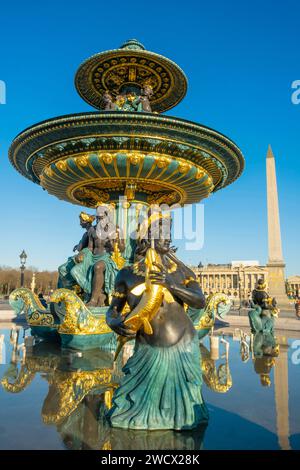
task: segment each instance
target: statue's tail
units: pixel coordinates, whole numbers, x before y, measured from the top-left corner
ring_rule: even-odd
[[[226,316],[227,314],[230,310],[232,303],[230,299],[226,294],[222,293],[215,293],[208,297],[207,302],[205,309],[214,319],[217,317],[221,318],[223,320]]]
[[[18,288],[11,293],[9,297],[9,302],[15,312],[19,315],[25,314],[30,316],[33,312],[37,310],[46,311],[46,309],[41,303],[38,296],[29,289],[25,288]]]
[[[98,334],[111,333],[111,330],[108,326],[104,317],[96,318],[74,291],[62,288],[53,292],[50,301],[56,303],[64,303],[65,307],[65,315],[61,324],[59,327],[59,333],[68,334]]]
[[[54,318],[52,314],[43,306],[38,297],[38,296],[29,289],[25,288],[18,288],[11,293],[9,298],[9,302],[15,312],[18,316],[25,315],[27,321],[29,325],[45,325],[50,326],[54,324]]]
[[[35,376],[35,372],[32,372],[28,370],[26,366],[22,365],[20,372],[14,382],[11,382],[8,377],[4,376],[1,381],[1,384],[4,389],[5,390],[10,393],[18,393],[24,390],[33,380]]]
[[[196,330],[199,330],[200,339],[205,336],[214,325],[215,321],[217,317],[224,319],[229,311],[231,307],[231,301],[227,295],[222,293],[216,293],[209,296],[206,303],[205,307],[201,314],[197,325],[195,325]]]

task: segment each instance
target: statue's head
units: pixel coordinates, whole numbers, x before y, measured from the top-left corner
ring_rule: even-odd
[[[109,209],[107,205],[103,204],[102,204],[98,206],[96,210],[96,221],[98,222],[107,218],[108,218],[109,214]]]
[[[267,287],[267,285],[264,279],[262,278],[258,279],[258,280],[256,284],[256,289],[259,290],[265,290]]]
[[[135,100],[136,96],[133,92],[128,92],[126,96],[128,101],[131,102],[133,102]]]
[[[151,85],[149,84],[145,84],[142,90],[142,95],[149,97],[151,97],[153,94],[153,89]]]
[[[125,104],[125,100],[126,100],[125,96],[121,94],[117,95],[116,99],[115,103],[116,101],[117,106],[121,107]]]
[[[88,226],[92,224],[95,219],[95,216],[88,214],[82,211],[79,216],[80,224],[82,228],[86,228]]]
[[[108,99],[112,99],[112,97],[109,91],[107,90],[106,90],[103,95],[104,98]]]
[[[159,254],[164,254],[170,251],[171,239],[171,218],[169,213],[164,214],[160,211],[150,213],[148,218],[143,221],[139,228],[138,239],[138,245],[139,251],[144,252],[150,247],[154,245],[154,247]]]

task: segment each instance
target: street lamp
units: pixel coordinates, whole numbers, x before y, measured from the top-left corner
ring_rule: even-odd
[[[201,261],[200,261],[198,265],[199,273],[199,279],[200,285],[203,291],[204,286],[203,285],[203,275],[202,277],[203,265]]]
[[[25,267],[27,256],[27,255],[24,249],[19,256],[21,264],[20,268],[21,272],[21,280],[20,278],[21,287],[24,287],[24,275]]]

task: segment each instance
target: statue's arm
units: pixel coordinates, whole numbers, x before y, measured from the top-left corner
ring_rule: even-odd
[[[268,310],[272,310],[277,307],[277,302],[275,298],[271,298],[269,294],[266,291],[264,296],[263,303],[263,308]]]
[[[167,288],[171,294],[179,299],[184,303],[193,308],[200,309],[204,308],[206,302],[205,297],[199,284],[193,276],[189,278],[183,283],[176,278],[176,273],[168,273],[167,269],[163,266],[159,264],[154,263],[155,265],[161,271],[150,271],[150,278],[153,283],[160,284]]]
[[[87,247],[93,254],[94,249],[94,245],[93,232],[90,232],[88,236],[88,242]]]
[[[76,246],[75,244],[73,251],[77,251],[79,252],[83,249],[87,247],[89,242],[89,236],[87,232],[85,232],[80,241]]]
[[[124,325],[124,320],[125,318],[122,314],[127,299],[126,286],[122,278],[124,274],[121,270],[116,279],[115,289],[112,295],[112,300],[106,314],[106,321],[109,327],[116,333],[123,336],[130,337],[135,337],[135,332],[131,331],[129,328]]]
[[[201,309],[205,307],[206,300],[204,295],[200,286],[196,280],[190,280],[186,285],[176,284],[170,285],[169,289],[172,295],[177,297],[189,306],[196,309]]]

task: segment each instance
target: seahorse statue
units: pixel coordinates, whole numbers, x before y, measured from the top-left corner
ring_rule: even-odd
[[[1,381],[1,384],[5,391],[12,393],[18,393],[24,390],[33,380],[35,376],[35,372],[30,371],[27,367],[23,365],[21,368],[20,372],[17,376],[16,380],[13,383],[5,374]]]
[[[117,385],[112,384],[112,371],[109,369],[99,369],[88,371],[83,370],[71,371],[66,371],[56,370],[55,374],[49,378],[49,394],[45,399],[42,411],[42,418],[44,423],[49,424],[54,424],[58,425],[62,422],[75,411],[81,401],[94,389],[113,387]]]
[[[215,321],[217,317],[224,319],[231,307],[231,301],[227,295],[222,293],[214,293],[216,294],[211,294],[208,298],[204,309],[200,310],[193,309],[190,307],[187,311],[193,321],[195,328],[198,332],[199,339],[202,339],[210,330],[214,325]]]
[[[30,326],[49,326],[54,325],[55,321],[54,317],[41,303],[37,295],[29,289],[25,288],[18,288],[11,293],[9,298],[9,302],[15,312],[19,315],[25,314],[26,320]]]
[[[18,374],[17,364],[13,364],[14,368],[14,373],[10,370],[7,371],[1,381],[1,385],[7,392],[14,393],[19,393],[26,389],[33,380],[36,374],[41,372],[46,373],[53,373],[58,365],[59,359],[56,357],[30,357],[26,356],[25,363],[21,365],[20,370]],[[16,374],[16,378],[12,381],[11,376]]]
[[[104,334],[112,332],[105,321],[105,317],[97,318],[91,313],[82,300],[78,297],[76,293],[67,289],[61,288],[54,291],[49,301],[57,303],[64,302],[65,308],[65,315],[62,322],[59,327],[58,332],[68,334]]]

